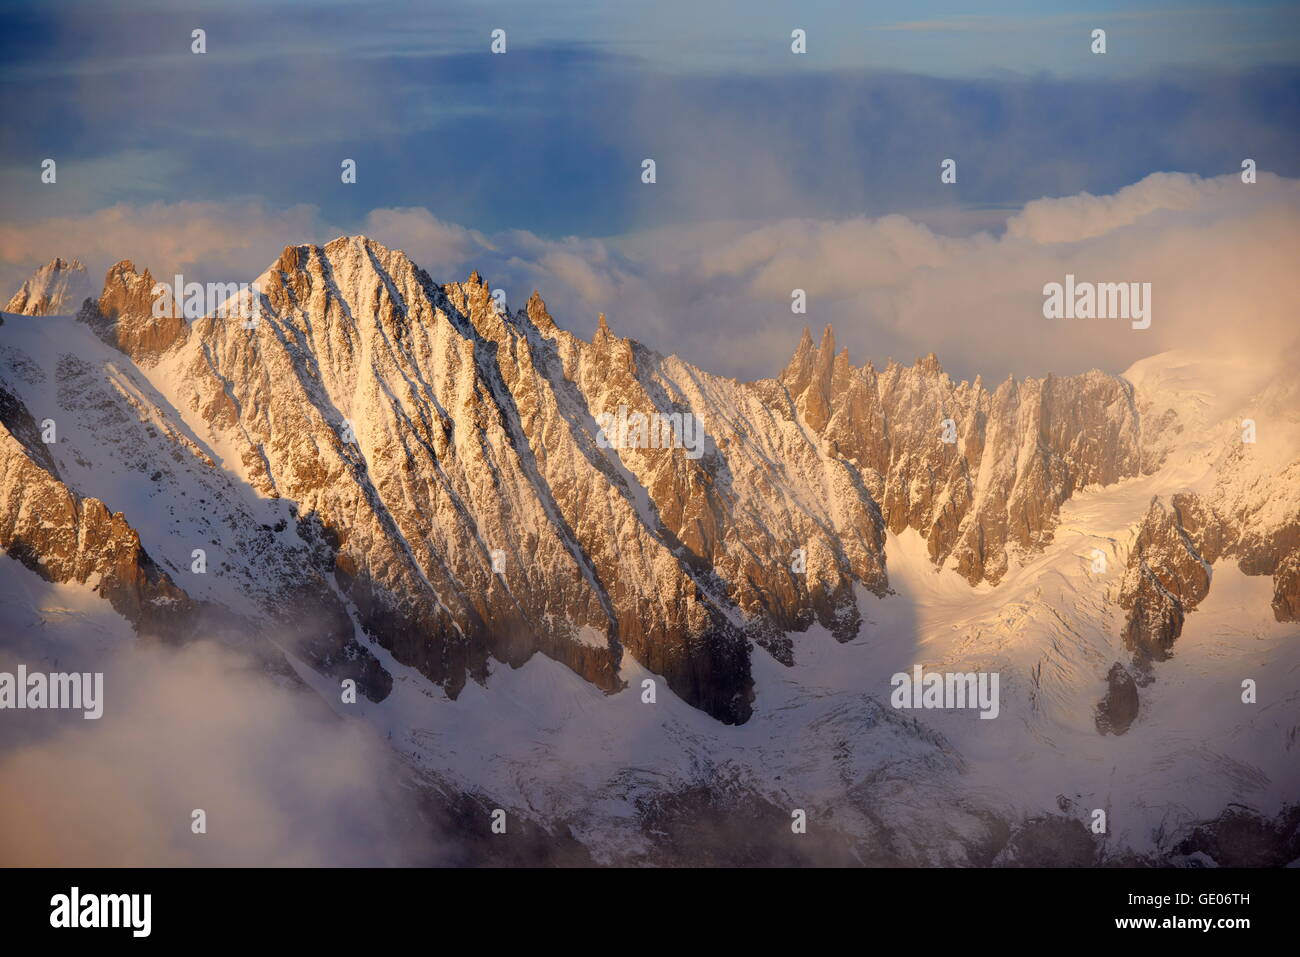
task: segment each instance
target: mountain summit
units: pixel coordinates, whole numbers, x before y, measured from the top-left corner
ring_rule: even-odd
[[[995,389],[949,379],[932,353],[911,366],[855,367],[828,326],[816,347],[808,330],[779,378],[737,384],[613,334],[605,320],[590,344],[558,328],[536,291],[522,310],[503,309],[477,272],[464,283],[437,284],[404,254],[359,235],[316,246],[290,246],[260,278],[260,320],[153,318],[151,280],[126,261],[111,268],[99,300],[88,300],[79,318],[105,345],[133,360],[125,372],[92,356],[54,362],[65,421],[95,394],[116,408],[96,438],[132,449],[122,464],[145,474],[201,473],[214,494],[179,505],[158,477],[151,492],[178,515],[170,525],[126,508],[116,519],[141,530],[142,552],[129,577],[149,581],[145,558],[159,561],[185,598],[284,626],[286,593],[311,596],[333,639],[314,639],[324,657],[361,662],[371,642],[456,695],[468,680],[487,681],[492,659],[516,666],[541,651],[607,692],[618,691],[625,654],[658,675],[682,698],[723,722],[745,722],[753,705],[752,645],[788,665],[797,657],[797,635],[816,621],[842,641],[873,636],[863,610],[890,590],[885,537],[918,532],[933,564],[990,587],[1052,542],[1061,505],[1079,491],[1152,474],[1162,466],[1176,420],[1144,418],[1130,382],[1103,373],[1006,381]],[[1132,612],[1124,636],[1143,663],[1176,639],[1179,617],[1209,585],[1181,585],[1186,556],[1153,540],[1188,519],[1176,501],[1148,515],[1122,601]],[[74,482],[33,441],[20,375],[14,375],[5,423],[11,452],[59,488],[114,504],[121,486],[87,468]],[[696,416],[707,442],[697,459],[671,447],[607,447],[597,419],[621,408],[655,423]],[[1250,569],[1277,576],[1276,615],[1295,620],[1296,516],[1278,513],[1275,527],[1252,535]],[[27,282],[12,302],[37,311],[63,303],[76,261],[56,260]],[[298,532],[263,544],[227,514],[237,499],[258,510],[284,503]],[[187,573],[196,524],[230,530],[219,541],[221,590]],[[21,515],[28,492],[11,499],[5,546],[24,538]],[[366,693],[381,698],[389,679],[372,663]],[[75,503],[67,510],[68,535],[86,535]],[[34,561],[54,575],[42,550],[34,547]]]
[[[84,298],[91,293],[91,285],[85,267],[75,259],[67,260],[57,257],[32,275],[9,301],[3,311],[31,316],[55,315],[75,313]]]
[[[1095,853],[1076,817],[1096,806],[1125,822],[1113,845],[1168,860],[1208,845],[1215,815],[1247,798],[1275,814],[1293,776],[1294,706],[1237,704],[1244,683],[1300,667],[1300,434],[1295,380],[1166,353],[1125,372],[955,383],[932,353],[912,365],[856,366],[828,327],[817,342],[809,329],[777,377],[737,383],[618,335],[603,317],[590,343],[562,329],[537,291],[514,309],[479,275],[440,285],[406,256],[362,236],[321,245],[289,246],[259,278],[254,316],[154,317],[154,281],[128,260],[113,265],[97,298],[69,299],[75,264],[58,259],[23,286],[0,330],[0,544],[12,559],[5,571],[95,592],[146,640],[220,639],[251,652],[267,670],[386,730],[402,757],[455,792],[571,832],[596,855],[642,854],[621,844],[627,819],[641,820],[641,836],[673,833],[672,810],[731,799],[788,822],[791,806],[833,821],[857,859],[886,863],[972,863],[1021,859],[1045,839],[1070,859]],[[923,672],[999,676],[997,722],[949,707],[915,714],[891,706],[891,677]],[[1196,807],[1177,830],[1163,817],[1196,779]],[[354,681],[360,700],[339,706],[339,684]]]

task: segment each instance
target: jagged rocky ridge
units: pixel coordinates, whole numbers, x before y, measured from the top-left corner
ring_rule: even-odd
[[[1198,422],[1195,428],[1211,433],[1208,478],[1185,490],[1153,497],[1137,528],[1117,600],[1128,613],[1121,637],[1132,655],[1130,679],[1140,686],[1153,680],[1153,664],[1170,658],[1187,618],[1212,590],[1216,564],[1231,561],[1247,576],[1272,576],[1271,615],[1279,622],[1300,622],[1300,464],[1289,451],[1295,442],[1284,435],[1289,425],[1294,432],[1300,384],[1290,378],[1270,384],[1253,402],[1265,412],[1272,424],[1266,447],[1256,442],[1253,417],[1216,424]],[[1184,428],[1176,416],[1166,412],[1150,430],[1153,444],[1165,445]],[[1112,669],[1112,694],[1116,676]]]
[[[1273,614],[1277,621],[1300,621],[1300,522],[1294,520],[1252,534],[1192,493],[1176,493],[1168,502],[1156,497],[1142,522],[1121,592],[1121,605],[1130,611],[1123,636],[1139,663],[1164,660],[1181,632],[1185,617],[1209,592],[1215,562],[1234,557],[1242,571],[1249,575],[1272,575],[1274,580]]]
[[[536,292],[522,309],[501,312],[481,277],[440,286],[400,252],[356,236],[318,246],[291,246],[259,280],[261,319],[250,327],[232,317],[153,318],[153,279],[125,261],[110,268],[101,297],[87,301],[79,316],[105,343],[125,354],[249,487],[289,508],[300,541],[246,548],[261,563],[239,590],[266,618],[282,627],[304,603],[325,611],[312,661],[366,663],[351,669],[373,699],[385,695],[387,676],[350,637],[350,617],[401,664],[412,665],[455,695],[468,679],[486,680],[491,658],[516,666],[540,650],[609,692],[620,687],[619,664],[625,652],[664,678],[679,696],[723,722],[744,722],[751,711],[750,640],[788,664],[797,652],[790,636],[818,621],[843,641],[859,633],[859,593],[886,594],[885,532],[914,528],[926,539],[931,559],[975,583],[997,584],[1014,560],[1051,542],[1059,505],[1084,486],[1110,484],[1159,467],[1170,420],[1144,421],[1127,381],[1100,373],[1008,381],[989,391],[981,381],[953,383],[932,354],[912,366],[854,367],[828,327],[819,346],[807,334],[779,377],[746,384],[718,377],[614,335],[604,320],[590,344],[558,328]],[[602,449],[596,415],[619,408],[699,416],[707,437],[703,456],[692,460],[679,449]],[[1123,598],[1134,610],[1127,635],[1133,649],[1168,648],[1169,583],[1150,571],[1158,533],[1143,530]],[[1250,566],[1277,576],[1284,606],[1295,609],[1295,545]],[[222,469],[198,446],[186,463],[218,488]],[[183,569],[167,584],[189,588]],[[1198,592],[1193,573],[1181,602]]]
[[[56,258],[31,276],[5,306],[3,311],[32,316],[70,314],[76,312],[92,289],[86,268],[76,259],[67,260]]]

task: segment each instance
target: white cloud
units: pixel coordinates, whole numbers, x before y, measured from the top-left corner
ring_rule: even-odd
[[[1250,199],[1250,194],[1238,192],[1243,185],[1237,176],[1206,180],[1194,175],[1175,173],[1155,173],[1136,184],[1123,188],[1113,195],[1097,197],[1085,192],[1073,197],[1042,199],[1027,203],[1022,211],[1007,221],[1007,234],[1013,237],[1030,239],[1040,243],[1069,242],[1096,237],[1133,223],[1154,212],[1162,210],[1185,210],[1218,200],[1225,191],[1235,191],[1241,199]]]
[[[255,277],[287,244],[327,240],[346,231],[363,232],[388,245],[404,249],[438,281],[459,280],[476,268],[517,305],[537,287],[560,323],[580,335],[591,335],[597,313],[606,312],[615,332],[681,355],[712,371],[750,378],[776,373],[791,353],[803,326],[831,323],[855,361],[911,360],[933,350],[953,373],[995,380],[1014,374],[1072,373],[1096,366],[1117,373],[1139,358],[1169,349],[1194,347],[1269,355],[1294,337],[1300,296],[1290,279],[1300,241],[1300,182],[1265,174],[1249,186],[1234,174],[1212,179],[1160,172],[1108,196],[1081,195],[1033,201],[1007,218],[1005,231],[949,236],[904,215],[747,223],[725,222],[659,229],[611,239],[548,239],[521,230],[488,235],[440,220],[424,208],[376,209],[352,229],[327,224],[311,206],[274,211],[258,201],[114,206],[88,217],[0,227],[0,276],[14,289],[34,267],[56,255],[80,257],[93,269],[127,257],[163,276],[179,269],[204,282]],[[1044,320],[1043,284],[1062,281],[1067,272],[1090,282],[1152,282],[1153,323],[1146,331],[1108,320]],[[808,315],[790,314],[790,294],[797,287],[809,293]]]
[[[368,727],[336,718],[310,691],[285,688],[245,659],[208,641],[174,649],[141,642],[122,645],[88,665],[84,654],[67,657],[104,674],[104,715],[92,724],[79,716],[58,725],[62,712],[8,713],[7,745],[0,747],[0,859],[14,866],[252,866],[375,865],[431,861],[433,834],[421,830],[388,748]],[[207,834],[191,833],[192,810],[206,811]],[[18,659],[0,652],[0,663],[12,671]],[[12,724],[29,715],[26,737]]]

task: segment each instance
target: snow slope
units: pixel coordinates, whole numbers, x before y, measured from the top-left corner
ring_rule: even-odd
[[[67,486],[125,513],[149,554],[194,597],[273,628],[302,611],[285,597],[308,585],[326,590],[351,638],[392,678],[392,690],[343,704],[337,674],[286,645],[297,674],[342,715],[369,723],[433,783],[486,798],[545,825],[564,825],[606,861],[649,853],[648,806],[700,786],[722,794],[752,793],[846,837],[863,863],[978,864],[1008,826],[1047,813],[1090,824],[1093,808],[1107,811],[1106,852],[1168,856],[1189,827],[1237,802],[1269,817],[1300,798],[1300,626],[1273,618],[1269,574],[1246,575],[1232,559],[1214,564],[1211,586],[1140,693],[1140,715],[1124,735],[1098,734],[1095,717],[1111,665],[1129,659],[1120,589],[1152,497],[1192,491],[1210,502],[1251,548],[1274,547],[1300,511],[1300,387],[1275,364],[1167,354],[1139,362],[1120,380],[1100,374],[983,386],[951,382],[932,357],[878,374],[808,339],[779,379],[737,384],[601,331],[587,344],[557,329],[537,296],[516,316],[499,316],[482,281],[436,287],[406,258],[361,238],[290,249],[260,283],[275,299],[261,327],[246,331],[206,318],[137,362],[74,318],[5,316],[0,335],[0,383],[59,433],[50,451]],[[49,658],[40,637],[58,621],[124,642],[122,620],[51,600],[68,586],[43,583],[17,562],[0,562],[0,596],[16,617],[5,647]],[[638,450],[596,451],[592,416],[619,406],[696,411],[705,420],[709,447],[700,462]],[[996,721],[969,710],[898,711],[890,705],[891,677],[920,663],[928,671],[997,673],[1001,698]],[[314,515],[335,537],[328,573],[299,522]],[[938,442],[939,423],[952,417],[961,443]],[[207,552],[208,572],[190,572],[194,548]],[[1243,680],[1258,683],[1258,703],[1241,702]],[[793,550],[805,550],[806,573],[789,570]],[[1240,441],[1245,418],[1257,425],[1256,443]],[[491,566],[498,548],[509,556],[505,573]]]

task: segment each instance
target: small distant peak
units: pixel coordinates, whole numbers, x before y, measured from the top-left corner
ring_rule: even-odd
[[[77,315],[78,320],[87,324],[103,342],[129,356],[138,363],[152,364],[163,353],[188,336],[189,324],[179,313],[178,306],[183,294],[172,301],[172,296],[165,296],[172,304],[172,311],[160,316],[153,313],[163,291],[157,287],[149,270],[139,272],[132,260],[121,260],[107,270],[102,291],[97,298],[85,298]]]
[[[823,391],[830,387],[835,363],[836,345],[832,327],[828,324],[824,329],[821,342],[812,365],[811,373],[812,377]]]
[[[847,347],[844,347],[835,355],[832,367],[833,371],[833,381],[838,384],[843,382],[848,375],[852,367]]]
[[[943,370],[937,357],[934,352],[930,352],[925,356],[917,360],[916,365],[918,369],[927,373],[936,374],[941,374]]]
[[[798,344],[791,358],[779,378],[792,393],[796,395],[804,390],[809,382],[816,359],[816,352],[810,328],[805,325]]]
[[[148,286],[151,296],[154,280],[148,268],[140,272],[132,260],[122,260],[109,267],[106,273],[104,283],[104,294],[108,294],[109,290],[127,288],[139,285]]]
[[[605,314],[603,312],[598,315],[598,322],[597,329],[592,339],[592,345],[603,346],[617,343],[619,341],[610,328]]]
[[[833,328],[829,323],[824,328],[819,348],[819,353],[823,361],[828,361],[834,356],[836,349],[836,345]]]
[[[473,286],[481,286],[486,284],[477,270],[473,270],[468,279],[467,284]]]
[[[141,274],[132,260],[121,260],[110,267],[106,273],[103,288],[106,293],[109,289],[127,287],[137,284],[146,284],[152,288],[153,278],[147,268]]]
[[[554,320],[549,314],[544,301],[538,291],[534,290],[527,301],[526,306],[526,312],[534,326],[540,330],[546,332],[553,331],[556,327]]]
[[[84,266],[76,259],[67,260],[57,257],[33,273],[4,307],[4,311],[35,316],[67,313],[76,309],[79,303],[91,290],[87,272]]]

